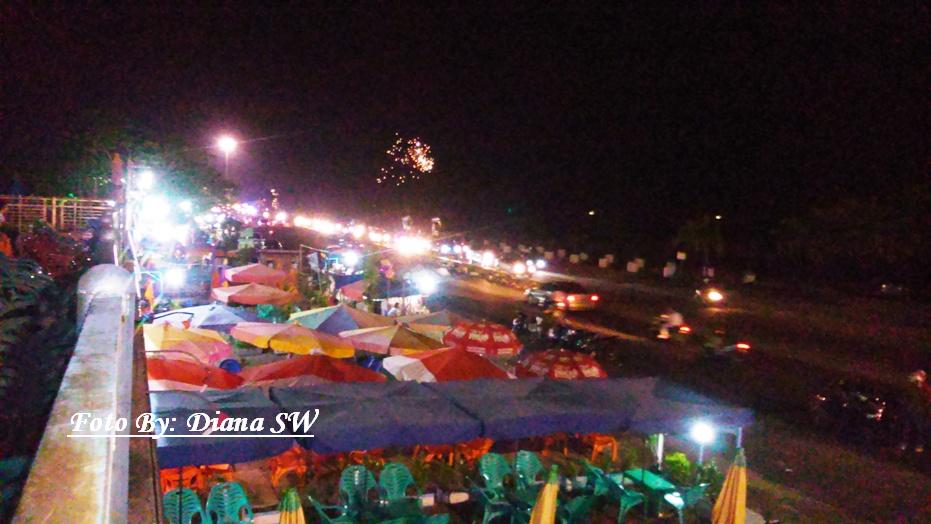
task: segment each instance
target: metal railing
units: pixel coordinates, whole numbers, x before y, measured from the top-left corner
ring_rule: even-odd
[[[36,221],[46,222],[55,229],[61,231],[67,231],[86,227],[89,220],[99,218],[103,215],[114,210],[114,201],[96,199],[0,195],[0,209],[6,222],[20,231],[25,231]]]

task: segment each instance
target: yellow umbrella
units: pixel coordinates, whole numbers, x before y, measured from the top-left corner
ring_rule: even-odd
[[[353,356],[355,352],[353,347],[350,343],[335,336],[312,330],[296,324],[277,324],[257,322],[240,322],[230,330],[230,334],[235,338],[261,348],[269,348],[274,350],[302,355],[314,353],[322,353],[335,358],[348,358]]]
[[[553,524],[555,520],[557,508],[557,500],[559,487],[557,466],[553,465],[551,469],[546,483],[541,490],[531,513],[529,524]]]
[[[292,487],[285,492],[278,507],[279,513],[279,524],[305,524],[305,517],[297,490]]]
[[[404,325],[411,330],[415,332],[426,336],[437,341],[442,342],[443,337],[447,331],[451,330],[453,326],[419,323],[409,323]]]
[[[712,512],[712,524],[744,524],[746,520],[746,508],[747,478],[746,463],[743,448],[738,448],[737,454],[733,463],[728,472]]]
[[[183,329],[167,324],[144,324],[143,329],[145,351],[160,351],[169,350],[182,351],[192,355],[203,363],[210,364],[231,356],[231,348],[222,334],[213,330],[196,328]],[[177,355],[168,355],[173,358]]]

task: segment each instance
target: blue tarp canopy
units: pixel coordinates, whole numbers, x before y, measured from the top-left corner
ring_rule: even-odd
[[[618,392],[610,404],[600,399],[583,397],[579,390],[581,383],[590,381],[558,381],[539,378],[505,381],[485,379],[484,380],[431,383],[426,385],[482,421],[482,435],[495,440],[512,440],[561,432],[566,433],[609,433],[625,429],[636,410],[636,398]]]
[[[296,388],[271,388],[270,395],[283,412],[301,411],[309,409],[320,409],[320,414],[311,431],[313,438],[297,439],[302,446],[319,453],[326,453],[419,445],[449,444],[470,440],[480,436],[481,423],[444,397],[416,382],[386,382],[382,383],[335,383]]]
[[[621,405],[631,398],[636,398],[636,409],[629,421],[629,430],[645,434],[660,433],[680,434],[688,432],[694,422],[698,420],[706,421],[723,430],[733,429],[750,425],[753,420],[752,410],[725,404],[669,381],[651,377],[652,378],[588,380],[573,381],[573,387],[580,399],[585,398],[589,402],[599,402],[606,405]]]
[[[169,435],[194,435],[201,434],[224,435],[273,435],[271,430],[277,428],[276,417],[280,411],[258,388],[241,388],[234,390],[196,392],[180,391],[163,391],[150,393],[151,408],[156,418],[169,420]],[[157,455],[159,467],[164,468],[245,462],[277,455],[289,449],[294,443],[293,438],[231,438],[227,437],[187,438],[162,437],[157,440]],[[263,419],[263,431],[227,432],[192,431],[186,422],[193,413],[204,413],[221,421],[228,418]]]

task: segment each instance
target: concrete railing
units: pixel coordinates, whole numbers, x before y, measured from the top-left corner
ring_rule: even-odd
[[[13,521],[26,522],[122,523],[132,521],[128,516],[129,439],[116,437],[72,438],[72,417],[79,412],[89,413],[91,417],[127,418],[131,424],[133,345],[135,298],[131,274],[111,264],[91,268],[81,279],[78,288],[78,317],[81,329],[73,355],[67,367]]]

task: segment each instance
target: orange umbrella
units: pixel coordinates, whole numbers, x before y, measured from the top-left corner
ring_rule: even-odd
[[[276,324],[256,322],[242,322],[233,327],[229,333],[235,338],[261,348],[268,348],[280,351],[298,354],[323,353],[332,357],[341,358],[348,358],[354,356],[354,348],[350,343],[335,336],[312,330],[296,324]]]
[[[230,268],[225,270],[225,276],[228,281],[234,284],[244,284],[253,283],[273,286],[278,285],[287,278],[287,274],[283,271],[270,268],[263,264],[255,263],[237,267]]]
[[[262,304],[283,305],[295,301],[298,296],[294,293],[290,293],[276,288],[254,283],[249,284],[225,287],[213,288],[212,293],[213,298],[225,303],[235,303],[247,305],[257,305]]]
[[[211,364],[232,356],[232,349],[220,333],[212,330],[195,328],[183,329],[167,324],[144,324],[143,329],[145,348],[146,352],[165,351],[164,357],[174,359],[184,359],[186,354],[202,363]]]
[[[180,390],[185,391],[202,391],[206,389],[232,389],[242,384],[244,380],[239,376],[217,367],[208,366],[191,361],[149,357],[147,361],[147,367],[149,390],[154,391]]]
[[[348,361],[323,355],[306,355],[260,365],[246,367],[240,374],[248,385],[257,386],[291,387],[313,385],[328,382],[383,382],[388,379],[381,374],[354,364]]]
[[[424,351],[446,347],[443,343],[399,325],[390,326],[367,328],[342,332],[340,336],[352,343],[355,348],[373,353],[397,355],[404,354],[414,354]]]

